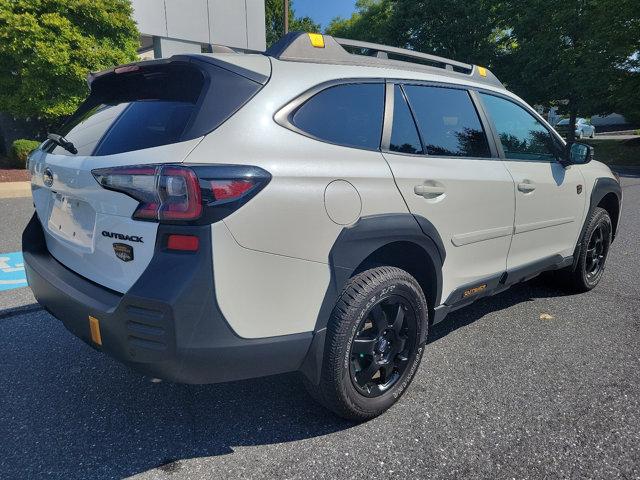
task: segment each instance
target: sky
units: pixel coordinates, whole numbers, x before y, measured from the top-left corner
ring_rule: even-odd
[[[350,17],[355,8],[355,0],[293,0],[293,7],[297,16],[300,17],[308,16],[321,25],[323,29],[327,27],[331,20],[336,16],[340,16],[344,18]]]

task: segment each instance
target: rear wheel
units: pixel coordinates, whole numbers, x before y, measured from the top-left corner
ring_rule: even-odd
[[[362,272],[350,280],[334,308],[328,326],[321,377],[318,386],[305,381],[305,385],[315,399],[338,415],[351,420],[362,421],[378,416],[394,404],[404,392],[412,380],[420,363],[424,346],[420,344],[420,338],[425,338],[428,320],[427,305],[422,291],[416,280],[406,272],[394,267],[379,267]]]
[[[581,240],[581,249],[573,269],[564,272],[563,287],[571,291],[584,292],[591,290],[598,284],[602,277],[612,238],[612,223],[607,211],[597,206],[588,218],[586,227]]]

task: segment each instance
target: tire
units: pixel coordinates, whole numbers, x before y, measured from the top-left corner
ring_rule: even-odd
[[[581,239],[581,246],[579,254],[573,266],[568,270],[564,272],[562,287],[572,292],[586,292],[596,287],[602,278],[612,239],[612,223],[607,211],[597,206],[589,215],[585,229]]]
[[[361,422],[382,414],[400,398],[411,382],[419,366],[425,346],[419,343],[419,338],[426,338],[428,323],[428,312],[426,300],[418,282],[405,271],[394,267],[377,267],[362,272],[350,279],[334,307],[327,328],[323,362],[319,384],[315,385],[305,379],[305,386],[314,399],[336,414],[346,419]]]

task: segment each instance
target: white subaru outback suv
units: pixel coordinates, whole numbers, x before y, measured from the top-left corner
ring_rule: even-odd
[[[91,93],[58,137],[53,134],[29,159],[36,212],[24,233],[23,246],[28,282],[38,301],[78,337],[138,371],[175,382],[214,383],[300,370],[311,395],[340,416],[361,421],[379,415],[397,401],[410,383],[421,361],[429,327],[443,320],[449,312],[548,270],[561,270],[566,286],[583,292],[598,285],[618,223],[622,198],[620,185],[607,166],[592,160],[591,148],[577,143],[569,146],[530,106],[508,91],[487,69],[417,52],[312,34],[292,33],[263,54],[242,54],[213,48],[220,53],[181,55],[119,67],[90,76]]]

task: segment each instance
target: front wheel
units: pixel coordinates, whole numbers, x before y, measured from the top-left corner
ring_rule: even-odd
[[[413,378],[421,361],[424,347],[420,342],[420,338],[425,338],[428,321],[427,303],[418,281],[405,271],[394,267],[378,267],[363,272],[351,278],[334,308],[328,325],[321,376],[318,386],[305,380],[305,385],[312,396],[327,408],[342,417],[350,420],[363,421],[378,416],[394,404],[406,390]]]
[[[581,248],[573,269],[566,272],[564,287],[570,291],[585,292],[590,290],[597,286],[603,275],[612,239],[612,223],[608,212],[602,208],[596,207],[590,214],[581,241]]]

